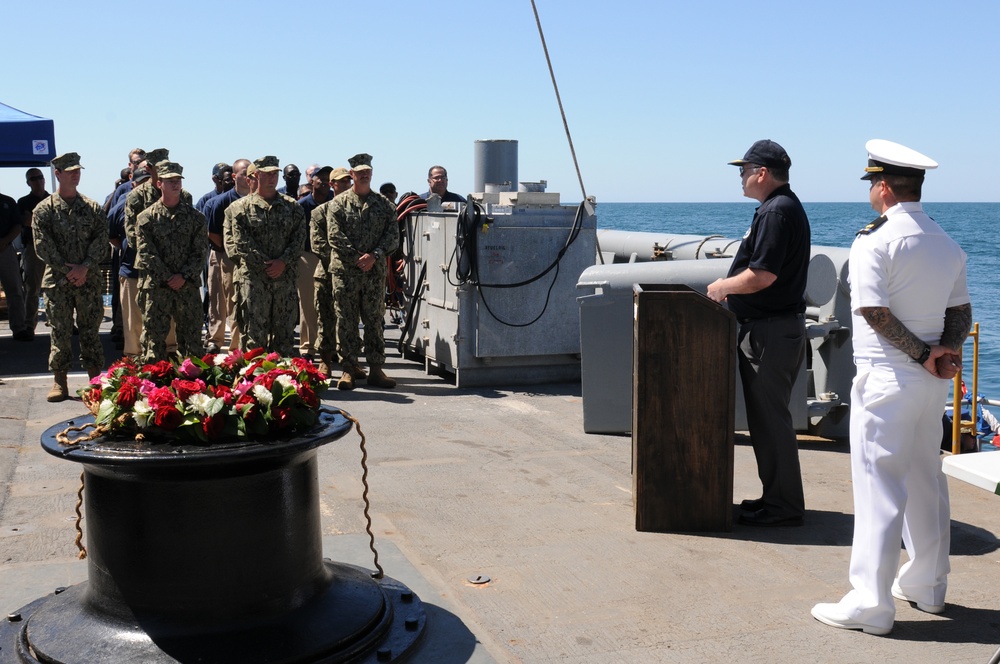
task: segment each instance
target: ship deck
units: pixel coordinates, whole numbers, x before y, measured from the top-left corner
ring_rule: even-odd
[[[461,389],[390,352],[386,373],[400,380],[396,390],[328,391],[323,400],[356,416],[366,436],[376,545],[386,572],[417,591],[429,613],[426,637],[411,662],[654,662],[987,662],[1000,643],[1000,497],[949,477],[952,507],[952,568],[946,612],[930,616],[900,601],[894,630],[886,638],[833,629],[816,622],[808,612],[815,602],[836,601],[847,591],[853,507],[847,442],[801,437],[800,446],[808,511],[804,527],[767,529],[739,526],[727,533],[657,534],[634,530],[630,437],[584,434],[580,384]],[[0,332],[3,413],[0,419],[0,615],[6,615],[37,598],[86,579],[87,563],[76,559],[73,524],[80,469],[43,452],[38,439],[47,427],[86,412],[79,399],[52,405],[44,400],[52,379],[45,371],[48,339],[42,324],[34,343],[14,343],[6,329]],[[360,438],[354,432],[318,451],[324,554],[332,558],[373,568],[363,518]],[[755,462],[746,436],[736,435],[734,501],[760,494]],[[86,384],[84,374],[70,374],[71,391]],[[387,329],[391,348],[398,332]]]

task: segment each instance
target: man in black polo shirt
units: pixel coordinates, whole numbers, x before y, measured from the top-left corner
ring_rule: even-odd
[[[789,407],[792,385],[805,357],[804,295],[810,251],[810,227],[805,211],[788,184],[791,161],[784,149],[772,140],[756,141],[743,158],[728,163],[739,167],[744,196],[761,201],[726,277],[708,285],[708,297],[718,302],[726,301],[739,322],[738,355],[749,429],[763,490],[761,498],[742,501],[740,523],[759,526],[801,526],[805,509],[797,442]]]

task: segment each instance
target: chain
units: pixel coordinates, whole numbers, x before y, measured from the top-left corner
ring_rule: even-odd
[[[368,496],[369,491],[367,457],[366,438],[357,419],[345,412],[336,408],[323,408],[324,412],[340,415],[353,422],[361,440],[360,447],[362,454],[361,464],[362,468],[362,481],[364,489],[362,496],[364,507],[363,513],[366,520],[366,531],[369,537],[369,545],[374,557],[374,565],[378,571],[372,573],[372,578],[379,579],[384,578],[384,571],[379,562],[379,555],[375,545],[375,538],[372,528],[372,520],[369,512],[370,508],[370,502]]]
[[[75,524],[76,536],[75,543],[79,551],[78,558],[82,560],[87,558],[87,549],[82,545],[83,533],[81,523],[83,516],[81,511],[81,507],[83,503],[84,483],[85,474],[81,472],[79,489],[77,493],[77,502],[75,506],[76,519]]]

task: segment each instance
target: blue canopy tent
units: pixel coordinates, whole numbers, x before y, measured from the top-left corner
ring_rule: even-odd
[[[54,121],[26,113],[0,103],[0,167],[19,167],[46,166],[56,155],[54,137]]]

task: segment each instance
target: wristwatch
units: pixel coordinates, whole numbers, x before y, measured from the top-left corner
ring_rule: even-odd
[[[925,343],[924,349],[920,356],[916,360],[917,363],[922,364],[927,361],[931,354],[931,347]]]

